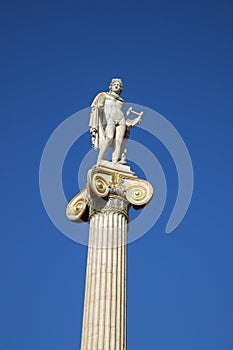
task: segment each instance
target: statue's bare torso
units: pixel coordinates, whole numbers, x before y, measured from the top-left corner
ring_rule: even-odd
[[[111,95],[110,93],[107,93],[104,107],[105,119],[106,117],[107,124],[113,122],[114,124],[116,123],[125,124],[125,117],[123,112],[124,108],[124,103],[122,99],[120,100],[116,99],[116,97]]]

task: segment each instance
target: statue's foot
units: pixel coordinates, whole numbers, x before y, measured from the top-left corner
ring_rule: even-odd
[[[126,164],[126,160],[121,160],[116,163],[125,165]]]
[[[112,159],[112,163],[115,164],[126,164],[126,160],[125,159],[121,159],[117,158],[119,159]]]

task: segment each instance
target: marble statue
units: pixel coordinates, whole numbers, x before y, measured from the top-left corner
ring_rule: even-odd
[[[99,153],[97,161],[97,166],[99,166],[106,156],[111,146],[112,149],[112,162],[115,163],[126,164],[126,147],[127,139],[129,138],[130,130],[133,126],[140,124],[143,112],[139,113],[133,111],[131,106],[124,115],[124,101],[120,96],[123,90],[123,85],[121,79],[115,78],[111,81],[109,88],[109,92],[100,92],[95,98],[91,106],[90,122],[89,125],[92,138],[92,145],[95,150],[99,150]],[[138,116],[132,120],[128,118],[131,113],[135,114]]]

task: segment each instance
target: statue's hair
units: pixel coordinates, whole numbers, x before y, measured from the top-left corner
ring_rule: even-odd
[[[112,86],[115,82],[118,82],[120,85],[120,92],[124,91],[123,90],[123,84],[121,79],[117,78],[113,78],[111,81],[110,85],[109,86],[109,90],[111,90]]]

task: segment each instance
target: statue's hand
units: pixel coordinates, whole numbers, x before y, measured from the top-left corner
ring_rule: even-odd
[[[95,136],[96,132],[97,134],[97,129],[95,128],[90,128],[90,131],[91,135]]]

